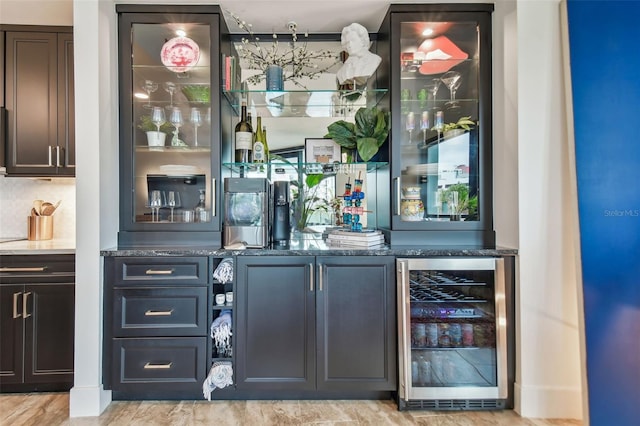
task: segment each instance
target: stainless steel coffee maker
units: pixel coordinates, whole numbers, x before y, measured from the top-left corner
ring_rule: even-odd
[[[270,229],[269,225],[270,197],[269,191],[270,185],[267,178],[226,178],[224,182],[224,204],[225,208],[224,227],[224,246],[227,247],[241,244],[249,248],[266,248],[269,242]]]

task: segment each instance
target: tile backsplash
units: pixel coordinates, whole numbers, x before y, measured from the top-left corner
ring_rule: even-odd
[[[75,195],[75,178],[40,179],[0,177],[0,238],[27,238],[27,217],[30,213],[34,199],[40,199],[54,203],[61,199],[61,203],[54,216],[54,239],[75,239],[76,202]]]

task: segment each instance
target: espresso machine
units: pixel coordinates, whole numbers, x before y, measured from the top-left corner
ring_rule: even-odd
[[[273,203],[272,241],[274,246],[288,246],[290,237],[290,202],[289,181],[274,181],[272,187]]]
[[[270,185],[267,178],[226,178],[224,182],[224,204],[225,208],[224,227],[224,247],[231,247],[241,245],[250,248],[263,248],[268,246],[270,233],[269,221],[270,201]]]

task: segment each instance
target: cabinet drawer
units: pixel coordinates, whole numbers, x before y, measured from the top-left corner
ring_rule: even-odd
[[[155,285],[167,284],[172,285],[206,285],[208,282],[208,257],[146,257],[142,258],[128,257],[115,258],[115,276],[114,285],[148,285],[152,283]]]
[[[31,284],[35,282],[41,283],[68,282],[73,282],[75,274],[75,255],[71,254],[63,255],[6,255],[0,256],[0,283],[22,283]]]
[[[155,391],[159,390],[182,391],[191,391],[200,389],[206,376],[206,346],[207,342],[205,337],[196,338],[156,338],[134,339],[113,339],[113,363],[112,378],[113,390],[120,391]]]
[[[138,289],[134,288],[120,288],[114,290],[114,308],[113,325],[114,337],[142,336],[207,336],[207,287],[172,287],[168,288]]]

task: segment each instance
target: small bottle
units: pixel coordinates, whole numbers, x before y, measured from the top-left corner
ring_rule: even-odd
[[[242,163],[248,163],[251,159],[251,155],[253,132],[252,127],[247,118],[247,113],[246,100],[243,99],[241,105],[241,115],[240,120],[235,127],[235,162]]]
[[[206,208],[205,201],[206,196],[204,189],[199,189],[199,200],[195,208],[195,217],[196,221],[201,222],[208,222],[208,212]]]
[[[261,123],[261,116],[257,116],[256,129],[256,134],[255,141],[253,144],[252,159],[253,163],[266,163],[265,154],[265,141],[262,124]]]

